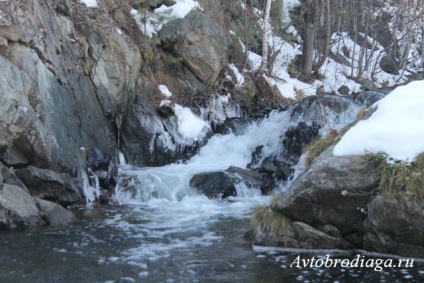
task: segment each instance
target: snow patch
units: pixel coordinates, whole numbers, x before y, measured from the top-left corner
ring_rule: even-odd
[[[173,103],[169,100],[165,99],[166,100],[162,100],[159,105],[159,107],[171,105],[169,104]]]
[[[98,7],[97,2],[96,0],[80,0],[80,2],[84,4],[88,7],[90,8],[94,8]]]
[[[244,84],[245,80],[243,75],[242,75],[234,64],[230,64],[228,65],[230,69],[233,73],[236,78],[236,88],[238,88]]]
[[[177,118],[178,126],[178,132],[181,136],[187,140],[196,141],[201,137],[201,135],[205,128],[208,129],[210,128],[209,124],[202,120],[192,113],[192,112],[189,108],[183,107],[175,103],[174,112]]]
[[[165,96],[169,98],[172,97],[172,93],[169,90],[166,85],[159,85],[158,87],[160,92]]]
[[[151,37],[161,30],[163,26],[170,21],[176,19],[180,18],[184,18],[190,11],[196,8],[201,10],[200,5],[197,1],[191,0],[175,0],[175,4],[169,7],[165,5],[162,5],[154,10],[153,12],[148,12],[141,14],[137,10],[133,9],[131,10],[131,14],[134,18],[140,30],[147,36]]]
[[[424,111],[421,109],[424,104],[424,80],[412,82],[397,88],[379,102],[377,104],[377,110],[369,119],[359,122],[347,132],[333,150],[334,155],[338,156],[347,155],[364,155],[371,152],[372,153],[384,152],[394,159],[409,162],[414,160],[419,153],[424,152]]]

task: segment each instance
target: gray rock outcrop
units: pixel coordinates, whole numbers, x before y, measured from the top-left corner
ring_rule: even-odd
[[[2,183],[0,186],[0,230],[22,230],[27,227],[30,226],[40,225],[44,223],[41,217],[35,201],[26,190],[18,186]]]
[[[409,197],[405,198],[397,198],[390,196],[386,196],[378,195],[368,204],[368,217],[365,223],[366,230],[365,241],[365,247],[385,253],[399,254],[405,256],[423,257],[424,253],[424,203],[420,200]]]
[[[33,166],[29,166],[26,168],[17,170],[16,174],[25,184],[31,193],[33,195],[39,198],[59,203],[65,206],[80,201],[83,197],[82,193],[75,183],[67,173],[57,173],[48,169],[41,169]]]
[[[364,213],[371,198],[373,191],[378,188],[379,176],[378,170],[372,170],[362,157],[337,157],[332,155],[332,146],[316,159],[308,170],[293,183],[292,187],[280,196],[272,205],[273,210],[293,219],[305,222],[315,227],[326,225],[333,225],[344,235],[355,232],[362,223],[366,216]]]
[[[160,37],[165,48],[169,50],[177,56],[181,56],[184,64],[203,82],[210,84],[216,82],[221,72],[227,63],[227,49],[230,42],[226,37],[221,27],[212,20],[199,11],[192,11],[183,19],[174,20],[165,25],[160,32]]]

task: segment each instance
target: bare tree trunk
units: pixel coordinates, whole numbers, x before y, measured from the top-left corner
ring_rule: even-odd
[[[312,72],[313,62],[314,45],[315,35],[315,20],[314,13],[315,7],[312,6],[315,0],[310,0],[305,4],[307,5],[306,12],[304,16],[305,28],[303,42],[302,54],[303,58],[302,67],[302,76],[306,78],[310,77]]]
[[[325,15],[324,13],[325,21],[324,19],[325,27],[325,31],[323,36],[324,40],[324,41],[320,50],[322,54],[319,61],[318,62],[315,66],[314,68],[317,73],[321,67],[322,67],[329,55],[329,51],[331,38],[331,27],[330,4],[330,0],[325,0]]]
[[[259,71],[263,72],[267,72],[268,58],[268,41],[270,30],[270,16],[271,4],[272,0],[267,0],[266,5],[264,17],[264,30],[263,34],[262,51],[262,60],[261,65]]]
[[[368,43],[369,45],[368,38],[370,26],[371,10],[370,5],[371,5],[370,1],[366,1],[366,5],[364,6],[368,7],[367,11],[365,14],[364,24],[365,30],[363,34],[363,40],[362,45],[360,50],[360,54],[358,60],[358,69],[357,78],[361,78],[364,72],[364,65],[367,65],[366,60],[367,55],[366,54],[368,50]]]
[[[338,7],[339,11],[338,9],[338,14],[337,25],[335,31],[337,32],[341,32],[342,30],[342,18],[344,3],[343,5],[343,0],[340,0],[340,2]]]
[[[356,2],[352,1],[352,8],[354,12],[353,21],[354,34],[355,38],[354,37],[354,42],[357,42],[358,38],[358,14]],[[356,50],[356,44],[353,45],[351,64],[351,77],[354,77],[355,73],[355,55],[354,57]]]

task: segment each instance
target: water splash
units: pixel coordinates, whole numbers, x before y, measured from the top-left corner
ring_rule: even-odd
[[[82,169],[80,174],[82,179],[83,187],[83,192],[86,199],[87,204],[89,204],[93,202],[98,198],[99,198],[101,194],[100,189],[100,185],[98,177],[88,168],[90,175],[89,175],[83,170]]]

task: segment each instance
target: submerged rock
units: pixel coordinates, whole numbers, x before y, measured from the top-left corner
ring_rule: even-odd
[[[196,188],[205,195],[210,198],[225,198],[231,196],[238,196],[238,188],[244,185],[250,189],[259,189],[264,193],[269,192],[272,188],[267,187],[262,175],[250,170],[234,167],[229,167],[227,170],[214,172],[200,173],[193,176],[190,181],[190,186]]]

